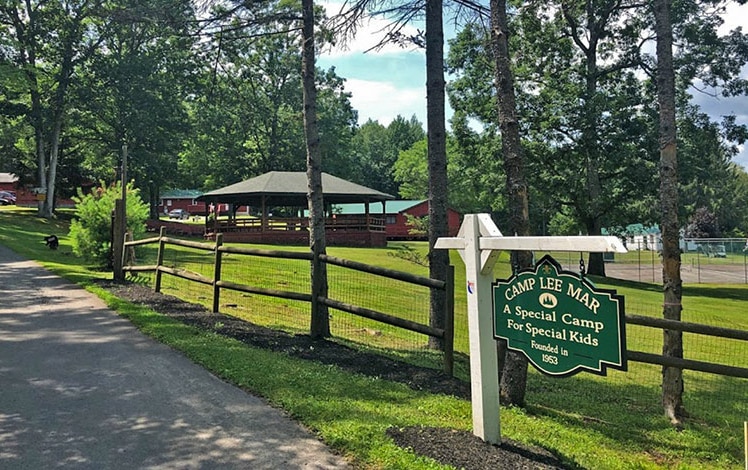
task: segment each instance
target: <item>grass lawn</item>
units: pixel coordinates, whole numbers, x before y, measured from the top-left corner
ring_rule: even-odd
[[[384,432],[388,427],[418,425],[471,429],[471,406],[466,400],[414,391],[402,385],[373,378],[350,374],[333,367],[255,349],[210,332],[195,330],[156,313],[115,298],[90,283],[93,278],[111,278],[111,273],[101,272],[72,255],[65,218],[50,221],[36,218],[31,210],[0,208],[0,243],[89,289],[146,333],[180,351],[219,376],[267,399],[316,432],[330,446],[348,457],[358,468],[407,469],[439,469],[445,467],[396,447]],[[748,381],[686,372],[686,407],[694,414],[680,433],[670,426],[659,405],[659,367],[632,363],[628,373],[613,371],[605,378],[583,373],[569,379],[550,379],[530,370],[526,409],[503,408],[501,412],[502,436],[552,450],[573,468],[606,469],[699,469],[704,468],[743,469],[743,420],[748,419]],[[748,329],[748,288],[740,285],[720,286],[697,286],[684,288],[684,320]],[[625,296],[629,313],[658,316],[662,300],[661,287],[650,284],[596,279],[598,286],[616,289]],[[330,248],[331,255],[425,275],[426,268],[387,254],[389,250]],[[705,341],[686,338],[687,357],[705,360],[718,356],[719,362],[747,367],[748,344],[701,347]],[[464,298],[465,272],[458,255],[452,252],[452,261],[456,268],[457,351],[467,352]],[[627,335],[631,349],[658,352],[662,332],[632,326]],[[227,261],[236,263],[234,276],[262,275],[262,265],[248,268],[246,262],[232,261],[233,254]],[[41,238],[51,233],[60,236],[60,250],[47,250]],[[303,288],[309,270],[300,272],[290,289]],[[496,271],[497,278],[508,276],[508,264],[502,261]],[[198,272],[202,263],[194,253],[184,252],[196,259],[179,262],[191,263]],[[267,281],[272,288],[289,281],[280,278]],[[393,289],[390,302],[406,304]],[[414,249],[423,250],[423,245],[413,244]]]

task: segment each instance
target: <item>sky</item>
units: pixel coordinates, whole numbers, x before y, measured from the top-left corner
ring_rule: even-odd
[[[355,39],[345,46],[321,52],[317,65],[323,68],[335,67],[337,75],[346,79],[345,88],[351,95],[351,104],[358,112],[360,125],[370,119],[386,126],[399,115],[407,119],[415,116],[426,127],[425,55],[423,50],[411,48],[405,49],[390,45],[381,50],[366,52],[380,41],[384,34],[383,30],[387,22],[380,19],[370,21],[361,27]],[[720,116],[735,113],[738,124],[748,124],[748,97],[730,98],[716,97],[694,91],[694,101],[715,120],[721,121]],[[748,29],[748,4],[741,6],[734,4],[725,16],[724,32],[739,26]],[[748,144],[734,160],[748,170]],[[340,9],[340,2],[322,2],[330,16]],[[448,39],[455,34],[446,23],[445,34]],[[445,112],[448,120],[453,113],[448,108]],[[743,72],[748,77],[748,66]]]
[[[384,35],[383,29],[387,24],[387,20],[370,20],[358,32],[355,39],[342,48],[329,51],[323,51],[318,59],[318,66],[324,68],[335,67],[337,75],[346,78],[345,90],[352,94],[351,104],[358,111],[360,125],[370,119],[386,126],[399,115],[407,119],[414,115],[426,126],[425,54],[423,50],[413,48],[405,49],[391,45],[386,46],[381,50],[365,52],[377,44]],[[323,2],[330,16],[339,10],[339,4]],[[414,28],[408,27],[409,31],[415,32]]]

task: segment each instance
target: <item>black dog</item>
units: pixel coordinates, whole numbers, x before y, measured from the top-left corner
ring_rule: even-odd
[[[49,236],[44,237],[45,242],[48,247],[53,250],[57,249],[59,245],[59,241],[57,236],[53,235],[49,235]]]

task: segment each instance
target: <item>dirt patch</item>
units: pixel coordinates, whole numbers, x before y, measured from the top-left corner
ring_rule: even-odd
[[[470,399],[470,384],[449,376],[438,370],[414,366],[377,355],[356,350],[334,342],[325,340],[314,340],[305,335],[293,335],[280,331],[266,328],[226,315],[212,313],[202,306],[185,302],[173,296],[156,293],[151,288],[138,284],[120,284],[105,282],[100,285],[119,298],[142,305],[189,325],[208,330],[239,340],[251,346],[284,353],[294,357],[334,365],[348,371],[405,384],[413,389]],[[553,469],[564,468],[558,458],[546,451],[506,440],[499,446],[488,444],[469,432],[446,428],[409,427],[388,429],[388,434],[398,446],[411,449],[415,453],[464,470],[525,469]]]

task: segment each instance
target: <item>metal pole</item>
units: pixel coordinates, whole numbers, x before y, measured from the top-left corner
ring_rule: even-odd
[[[655,258],[655,250],[652,250],[651,253],[652,274],[652,282],[655,283],[656,283],[656,277]]]
[[[637,242],[637,253],[638,265],[637,263],[638,269],[638,281],[641,282],[641,273],[642,269],[641,260],[641,251],[642,247],[641,246],[641,242]]]

